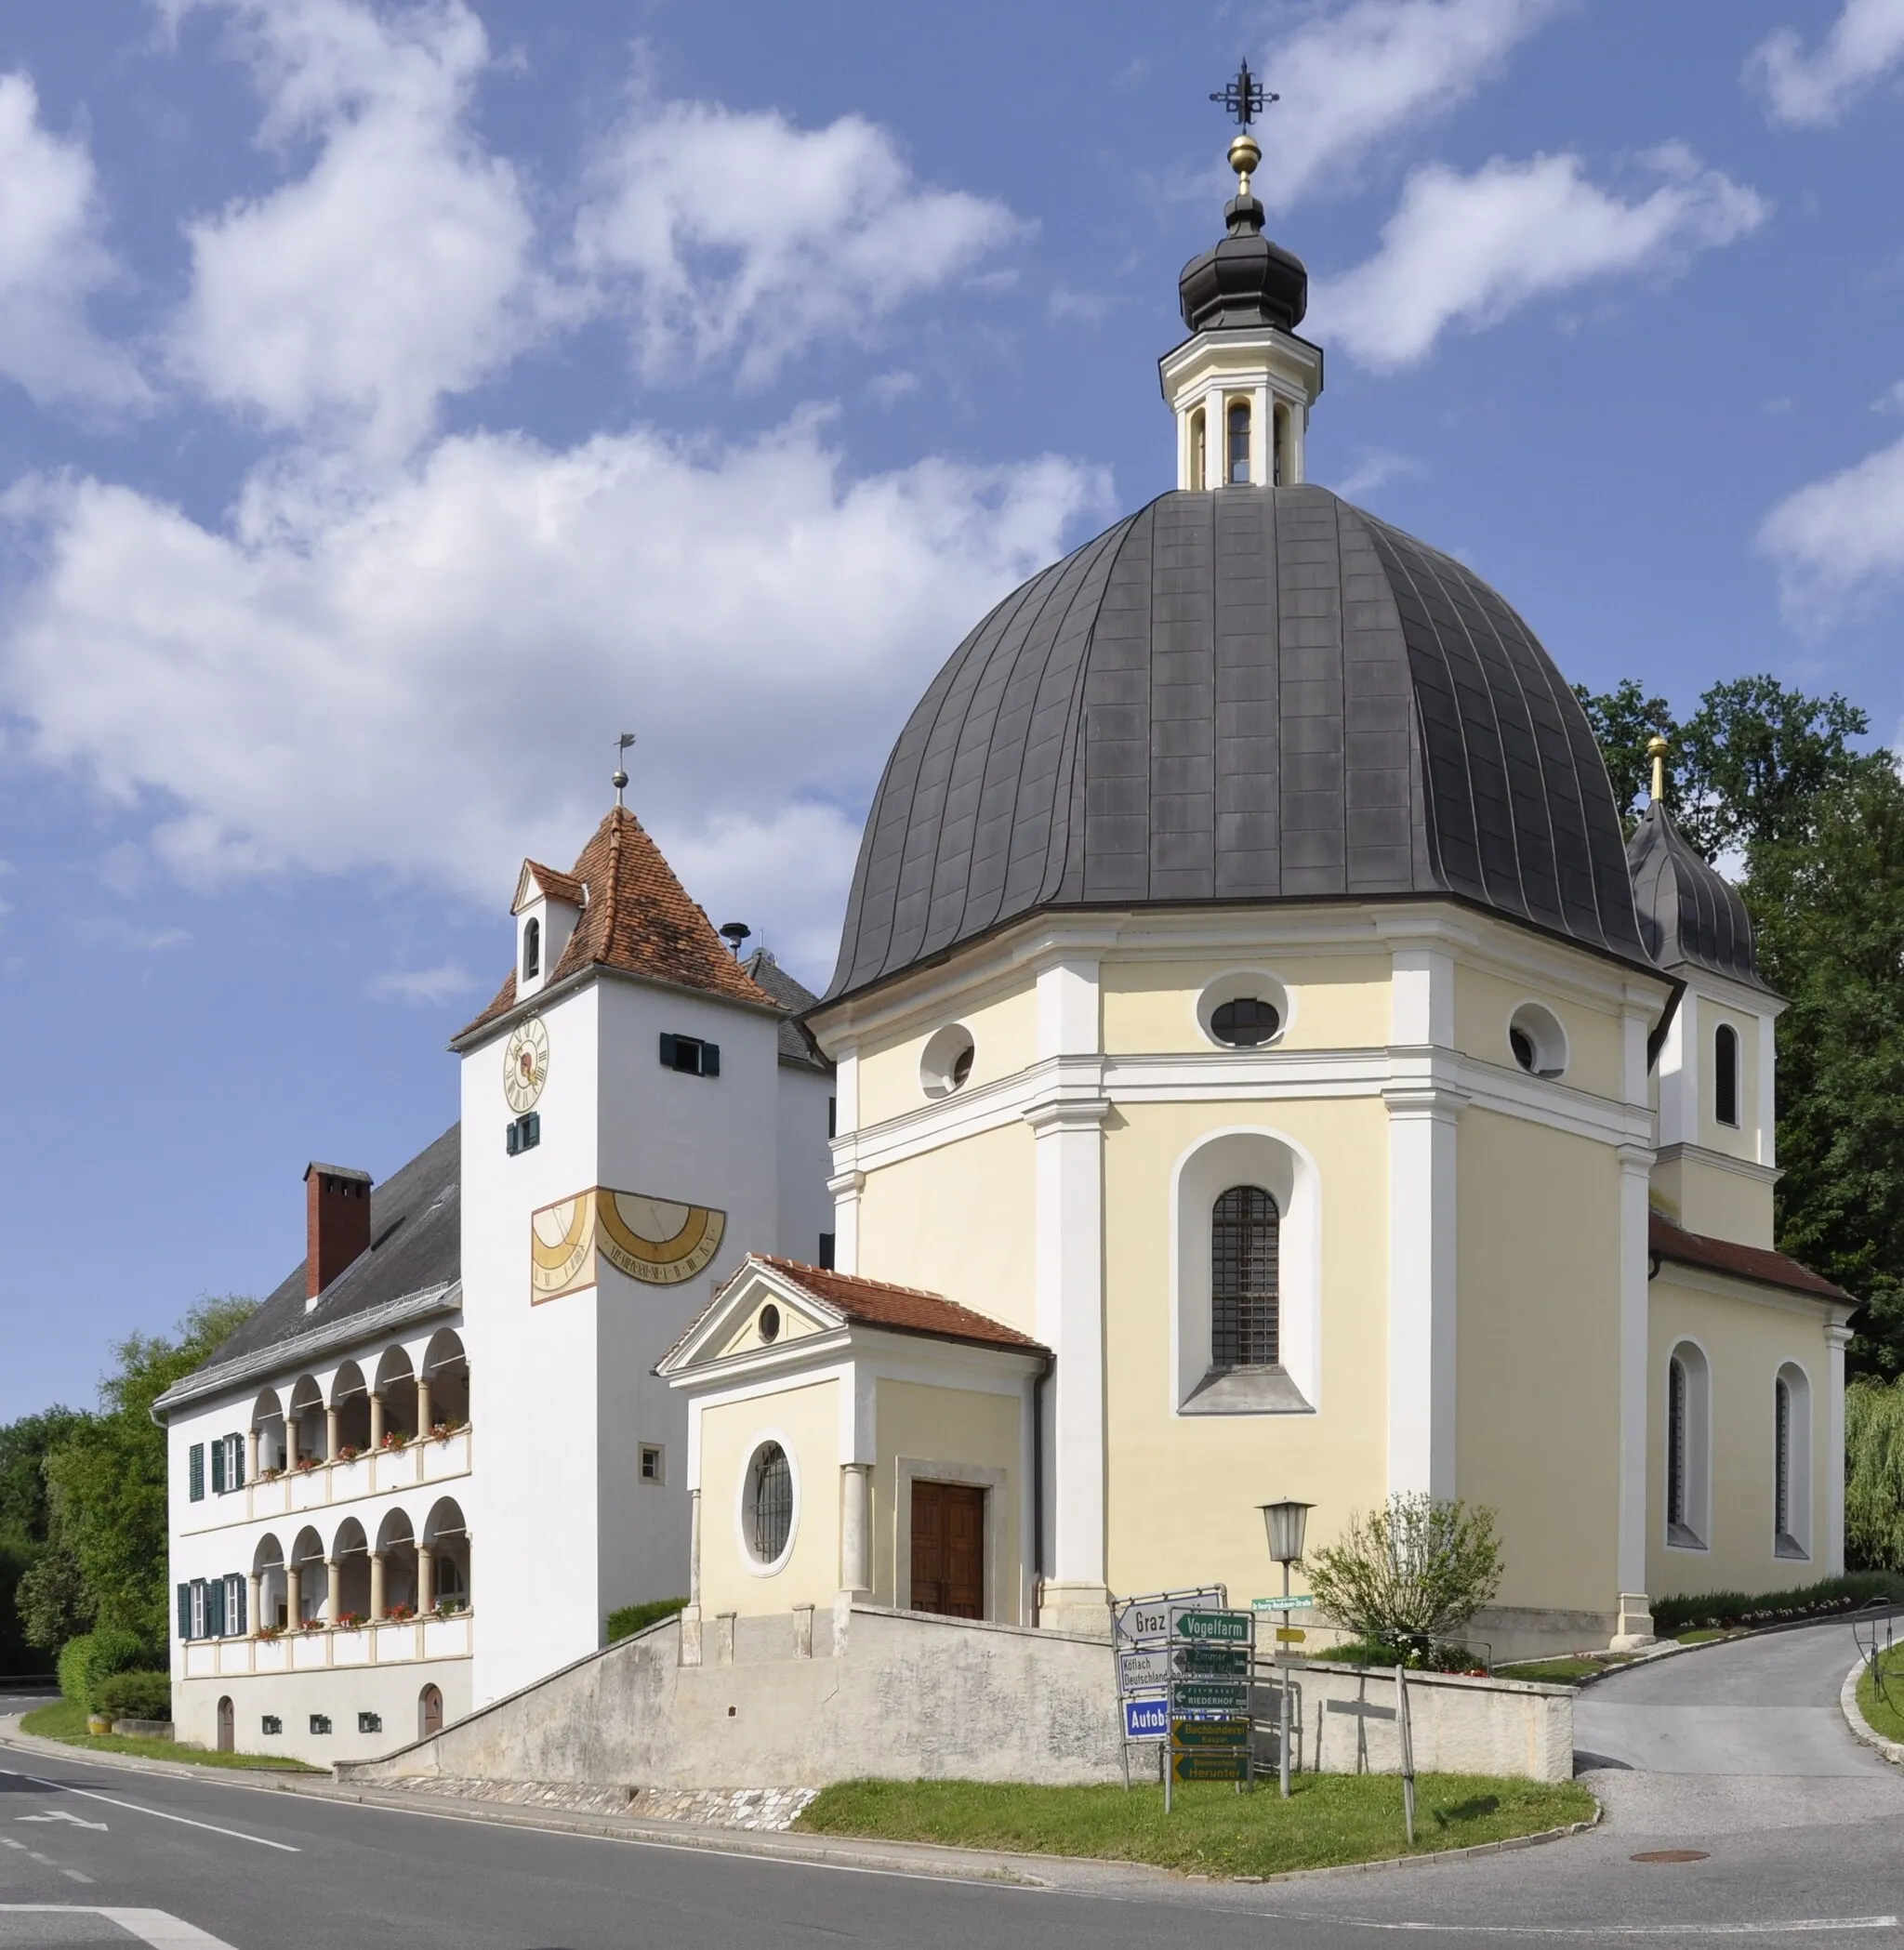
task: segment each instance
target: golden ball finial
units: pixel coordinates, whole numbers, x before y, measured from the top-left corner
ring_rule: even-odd
[[[1671,746],[1665,736],[1656,733],[1648,740],[1646,749],[1652,764],[1651,798],[1658,803],[1663,803],[1665,796],[1665,761],[1671,751]]]
[[[1247,198],[1250,192],[1250,176],[1261,163],[1262,152],[1252,135],[1245,128],[1236,136],[1229,146],[1228,162],[1238,177],[1238,196]]]

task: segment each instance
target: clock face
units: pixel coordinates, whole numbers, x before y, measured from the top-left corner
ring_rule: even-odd
[[[537,1304],[598,1285],[598,1260],[645,1285],[671,1285],[692,1278],[713,1261],[724,1233],[725,1215],[722,1211],[597,1187],[536,1210],[531,1223],[531,1301]]]
[[[547,1079],[549,1061],[549,1034],[541,1017],[531,1017],[517,1027],[509,1040],[505,1053],[503,1086],[509,1108],[520,1114],[532,1109],[537,1103]]]

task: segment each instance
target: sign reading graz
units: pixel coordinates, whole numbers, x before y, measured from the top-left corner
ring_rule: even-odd
[[[673,1285],[694,1276],[715,1258],[724,1233],[725,1213],[718,1210],[597,1186],[536,1211],[531,1221],[531,1300],[535,1304],[595,1285],[598,1256],[625,1275],[646,1284]]]

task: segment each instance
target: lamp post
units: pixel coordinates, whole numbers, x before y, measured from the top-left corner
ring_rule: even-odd
[[[1302,1558],[1307,1512],[1315,1506],[1300,1501],[1285,1499],[1261,1506],[1270,1557],[1282,1565],[1284,1600],[1290,1596],[1290,1566]],[[1282,1640],[1278,1640],[1277,1663],[1281,1677],[1279,1746],[1280,1795],[1287,1799],[1290,1794],[1290,1697],[1287,1666],[1283,1664]],[[1286,1622],[1289,1609],[1286,1603],[1278,1616]]]

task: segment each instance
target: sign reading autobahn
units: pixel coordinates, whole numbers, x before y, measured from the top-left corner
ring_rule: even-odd
[[[1130,1599],[1117,1606],[1114,1614],[1120,1717],[1128,1784],[1130,1746],[1156,1744],[1165,1748],[1161,1760],[1167,1811],[1172,1782],[1223,1781],[1253,1784],[1250,1703],[1256,1614],[1230,1609],[1223,1587]]]

